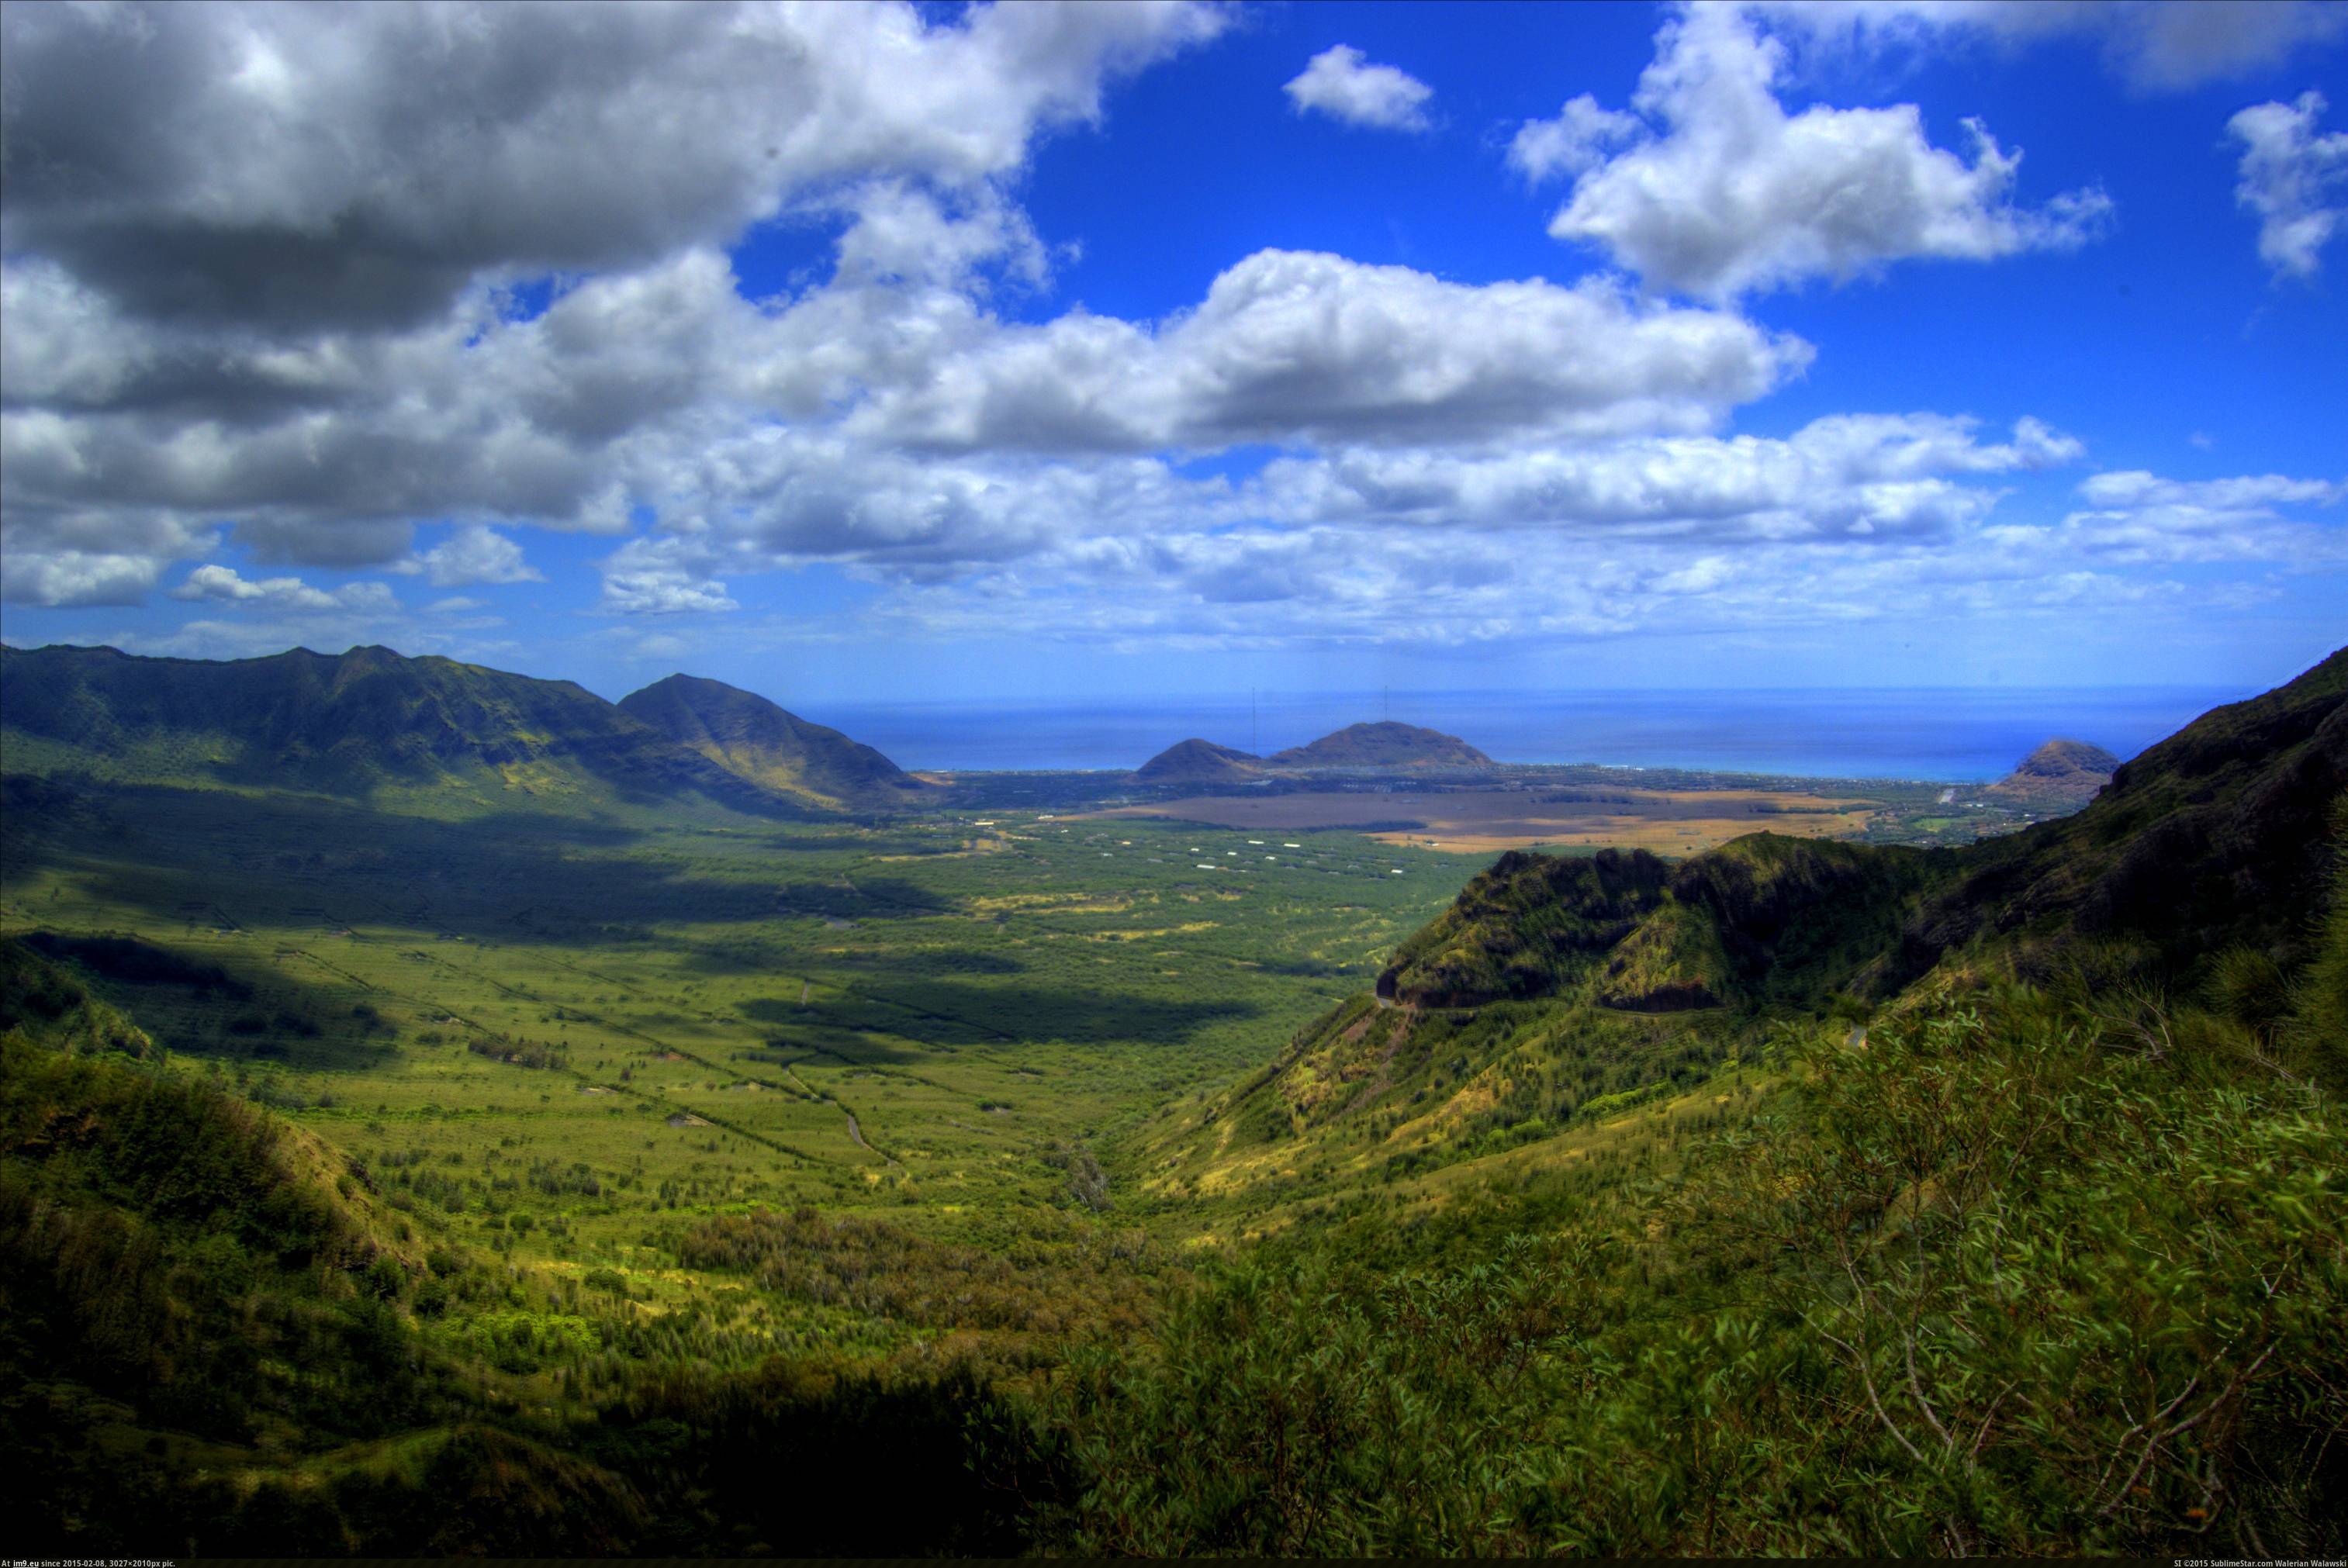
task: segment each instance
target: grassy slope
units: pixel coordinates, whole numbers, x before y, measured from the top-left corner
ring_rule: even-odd
[[[2348,1409],[2348,1361],[2334,1327],[2348,1298],[2336,1107],[2256,1064],[2262,1046],[2239,1020],[2190,1010],[2167,1015],[2171,1050],[2152,1058],[2131,1030],[2040,996],[1957,985],[1849,1045],[1838,1029],[1787,1039],[1774,1061],[1777,1083],[1566,1161],[1535,1144],[1471,1187],[1331,1203],[1180,1294],[1148,1347],[1082,1356],[1046,1397],[1047,1429],[1068,1442],[1086,1489],[1049,1517],[1055,1542],[1094,1553],[1619,1555],[2336,1554],[2348,1540],[2348,1471],[2335,1438]]]

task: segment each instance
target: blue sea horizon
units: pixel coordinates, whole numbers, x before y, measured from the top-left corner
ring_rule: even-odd
[[[1577,764],[1812,777],[1969,782],[1999,778],[2038,743],[2058,737],[2089,742],[2127,759],[2210,709],[2256,693],[2227,688],[2163,686],[2092,689],[1956,688],[1843,691],[1820,690],[1517,692],[1262,693],[1253,706],[1243,697],[831,704],[801,709],[806,718],[838,728],[908,768],[942,771],[1133,769],[1166,747],[1193,736],[1261,754],[1306,743],[1347,724],[1386,717],[1459,735],[1501,763]]]

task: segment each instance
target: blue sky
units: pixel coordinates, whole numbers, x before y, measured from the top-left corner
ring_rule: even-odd
[[[448,13],[218,5],[6,10],[6,200],[0,207],[0,620],[12,644],[75,641],[209,658],[380,641],[623,692],[681,668],[798,702],[1285,691],[2274,683],[2348,640],[2348,6],[1874,3],[1857,5],[597,6]]]

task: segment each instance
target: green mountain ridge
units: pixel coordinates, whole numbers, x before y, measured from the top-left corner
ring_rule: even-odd
[[[1365,1130],[1400,1122],[1388,1153],[1457,1144],[1462,1130],[1575,1115],[1594,1096],[1689,1083],[1778,1019],[1892,1004],[1934,972],[2002,971],[2034,979],[2084,962],[2117,968],[2148,989],[2202,985],[2222,955],[2242,951],[2281,974],[2312,961],[2335,848],[2348,828],[2348,650],[2271,693],[2210,712],[2118,770],[2109,788],[2079,814],[1960,849],[1918,850],[1752,834],[1673,866],[1641,850],[1562,857],[1512,850],[1469,881],[1450,907],[1398,948],[1375,986],[1375,1015],[1353,1003],[1300,1039],[1273,1068],[1235,1089],[1167,1158],[1179,1162],[1228,1158],[1232,1124],[1279,1139],[1327,1128],[1333,1081],[1349,1084],[1342,1112]],[[2338,1047],[2321,1072],[2348,1067]]]
[[[487,805],[525,796],[538,808],[658,804],[697,799],[726,810],[768,817],[830,808],[834,797],[816,790],[778,788],[683,743],[582,688],[427,655],[412,658],[376,646],[328,656],[300,649],[260,658],[223,661],[137,657],[108,648],[0,649],[0,723],[12,775],[83,772],[118,780],[371,796],[388,791]],[[809,754],[831,751],[844,760],[819,769],[828,783],[894,773],[890,764],[863,762],[854,743],[822,731]]]
[[[906,774],[882,753],[832,729],[802,719],[762,697],[710,679],[675,674],[621,699],[618,710],[733,774],[760,786],[830,809],[911,804],[932,787]]]
[[[2034,969],[2083,942],[2116,942],[2141,949],[2164,970],[2186,975],[2229,943],[2245,943],[2294,962],[2306,955],[2311,912],[2322,900],[2329,870],[2322,847],[2339,828],[2333,815],[2348,784],[2348,650],[2342,650],[2272,692],[2212,711],[2116,769],[2108,787],[2079,813],[1953,852],[1952,873],[1910,921],[1894,972],[1917,974],[1952,953],[1999,943]]]

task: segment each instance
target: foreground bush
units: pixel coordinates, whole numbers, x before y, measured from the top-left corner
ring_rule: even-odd
[[[1046,1397],[1086,1481],[1050,1524],[1060,1543],[1085,1552],[1305,1553],[1520,1553],[2338,1554],[2348,1455],[2333,1437],[2348,1420],[2348,1247],[2337,1111],[2320,1091],[2277,1071],[2251,1078],[2146,1051],[2139,1038],[2028,994],[1945,1002],[1849,1045],[1838,1030],[1787,1048],[1798,1086],[1777,1108],[1701,1148],[1677,1180],[1586,1201],[1550,1235],[1518,1238],[1485,1265],[1437,1274],[1381,1272],[1337,1259],[1237,1265],[1179,1302],[1154,1344],[1080,1357]]]

